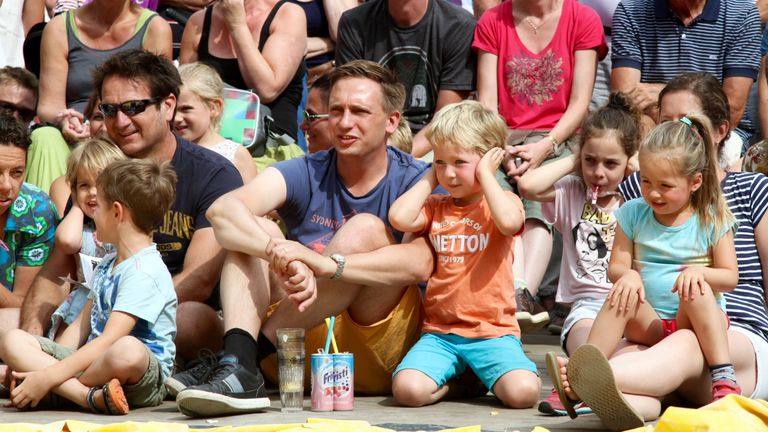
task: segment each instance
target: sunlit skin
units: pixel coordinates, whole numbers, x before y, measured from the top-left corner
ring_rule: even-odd
[[[478,201],[483,197],[482,187],[476,176],[476,168],[482,157],[476,152],[453,144],[444,144],[433,148],[435,173],[439,184],[449,192],[457,206],[465,206]]]
[[[702,173],[696,173],[690,178],[679,173],[678,167],[664,157],[642,150],[639,157],[641,178],[641,190],[643,198],[651,207],[657,221],[666,226],[676,226],[680,225],[689,219],[693,213],[693,208],[691,204],[691,196],[694,191],[698,190],[702,182]]]
[[[300,126],[307,139],[308,147],[308,151],[312,153],[328,149],[333,147],[333,134],[330,125],[329,118],[317,119],[313,121],[304,120]],[[328,105],[324,96],[324,92],[318,89],[310,89],[307,97],[306,110],[309,114],[328,114]]]
[[[93,214],[93,219],[97,229],[100,241],[115,244],[117,240],[115,237],[116,229],[116,222],[114,212],[115,212],[114,203],[108,203],[102,191],[98,190],[96,198],[96,205]]]
[[[76,178],[76,182],[73,189],[73,193],[77,204],[84,214],[90,218],[93,218],[95,209],[97,204],[96,197],[96,177],[89,171],[83,167],[77,169]]]
[[[196,143],[208,132],[211,127],[211,112],[209,106],[196,94],[183,86],[178,99],[176,114],[174,118],[174,132],[179,136],[188,140]]]
[[[623,180],[629,158],[616,138],[615,133],[607,132],[599,136],[591,137],[581,146],[580,155],[581,172],[588,191],[592,191],[594,187],[598,186],[598,204],[605,206],[617,197],[611,192],[615,192],[619,184]]]
[[[26,151],[16,146],[0,143],[0,214],[3,218],[7,217],[8,211],[20,193],[20,189],[24,180],[26,164]]]
[[[386,141],[386,135],[394,132],[400,119],[397,112],[389,113],[385,112],[382,106],[383,94],[379,84],[369,79],[356,78],[344,78],[336,82],[331,90],[330,99],[329,121],[335,138],[334,146],[339,154],[355,157],[366,158],[378,152],[386,152],[386,147],[381,144]]]
[[[130,117],[118,110],[116,115],[105,119],[106,128],[109,136],[127,156],[135,158],[143,158],[152,156],[157,144],[162,142],[168,135],[168,124],[171,120],[176,101],[174,95],[169,95],[157,104],[149,105],[144,112]],[[114,103],[118,104],[133,100],[151,99],[152,97],[149,87],[142,81],[133,80],[117,76],[110,76],[104,80],[102,87],[102,103]]]

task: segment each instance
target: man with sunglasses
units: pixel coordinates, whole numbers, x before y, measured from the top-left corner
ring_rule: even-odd
[[[27,125],[31,123],[35,116],[35,107],[37,102],[38,82],[34,75],[23,68],[7,66],[0,69],[0,113],[13,116],[19,121]]]
[[[312,153],[323,150],[327,150],[333,146],[332,135],[328,119],[328,100],[330,89],[330,80],[327,73],[316,78],[308,92],[305,110],[303,120],[300,126],[306,137],[308,152]]]
[[[153,158],[171,162],[178,178],[175,202],[153,235],[158,250],[172,275],[178,299],[176,347],[180,358],[194,357],[201,348],[219,349],[224,328],[217,314],[219,303],[217,286],[224,258],[224,252],[216,240],[204,212],[221,195],[242,186],[242,179],[234,166],[220,155],[173,135],[170,125],[174,116],[181,80],[175,67],[164,57],[142,50],[131,50],[117,54],[106,61],[94,71],[94,89],[101,98],[100,110],[104,115],[107,134],[127,156],[140,159]],[[22,310],[22,328],[34,334],[42,334],[53,308],[62,300],[59,277],[62,270],[60,266],[47,272],[43,270],[35,282]]]

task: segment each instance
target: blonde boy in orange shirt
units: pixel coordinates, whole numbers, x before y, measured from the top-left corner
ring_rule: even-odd
[[[494,176],[503,158],[507,129],[503,119],[475,101],[465,101],[443,107],[437,114],[425,133],[434,150],[434,166],[423,178],[395,202],[389,212],[390,224],[402,232],[427,233],[436,254],[436,267],[428,282],[424,301],[426,316],[421,337],[395,370],[392,389],[395,399],[405,406],[420,406],[433,403],[459,390],[451,379],[459,375],[469,366],[485,385],[509,408],[530,408],[536,403],[541,385],[535,364],[524,355],[515,314],[516,309],[512,269],[514,238],[522,232],[525,217],[522,203],[514,193],[503,191]],[[451,195],[430,195],[438,183]]]

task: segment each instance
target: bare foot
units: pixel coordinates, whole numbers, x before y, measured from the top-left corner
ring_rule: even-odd
[[[567,367],[569,360],[568,358],[558,356],[557,359],[559,369],[560,379],[562,383],[564,392],[569,399],[574,400],[581,400],[578,396],[570,386],[567,376]]]

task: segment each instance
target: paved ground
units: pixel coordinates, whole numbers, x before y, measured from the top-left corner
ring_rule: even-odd
[[[513,410],[504,408],[490,396],[475,400],[441,402],[432,406],[420,408],[405,408],[397,406],[391,397],[356,397],[355,410],[348,412],[316,413],[309,411],[310,399],[305,397],[305,411],[297,413],[280,413],[279,395],[275,392],[270,395],[272,408],[262,413],[205,420],[192,420],[177,412],[174,402],[166,402],[158,407],[133,410],[127,417],[115,418],[81,412],[48,411],[40,412],[19,412],[12,408],[0,408],[0,418],[3,423],[27,422],[32,423],[49,423],[60,420],[73,419],[99,423],[111,423],[121,421],[146,421],[179,422],[200,428],[231,425],[235,426],[255,424],[302,423],[309,417],[364,420],[372,424],[399,430],[437,430],[450,427],[481,425],[483,430],[496,432],[529,431],[535,426],[541,426],[554,431],[585,431],[604,430],[599,420],[593,415],[585,415],[573,420],[566,417],[551,417],[540,415],[535,409]],[[539,367],[543,381],[542,396],[548,395],[552,388],[544,364],[544,354],[548,351],[559,350],[557,338],[544,333],[536,333],[523,338],[526,350]],[[363,373],[358,366],[356,373]]]

